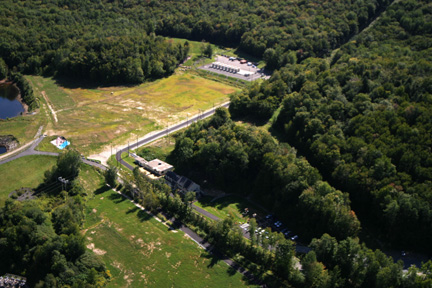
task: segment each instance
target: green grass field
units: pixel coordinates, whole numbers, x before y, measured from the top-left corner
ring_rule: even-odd
[[[212,198],[208,197],[201,198],[199,201],[194,202],[195,205],[202,208],[207,211],[220,218],[223,219],[231,215],[232,215],[236,222],[241,223],[247,222],[250,217],[249,216],[256,212],[259,216],[263,217],[265,213],[259,208],[254,205],[245,199],[237,196],[228,196],[219,199],[211,203]],[[247,216],[243,216],[242,214],[245,210],[245,208],[248,208],[250,212]]]
[[[43,182],[45,172],[53,167],[56,163],[58,157],[46,156],[40,156],[34,155],[20,158],[10,162],[0,165],[0,206],[3,206],[10,192],[22,187],[26,187],[35,188]]]
[[[34,87],[36,95],[42,95],[43,90],[57,115],[58,123],[50,116],[46,118],[50,120],[46,128],[47,135],[64,135],[71,143],[71,148],[76,148],[82,153],[86,155],[99,152],[107,148],[109,144],[118,145],[142,136],[151,131],[170,125],[187,118],[188,115],[198,114],[200,110],[205,110],[210,108],[214,105],[228,100],[227,95],[239,89],[187,73],[182,75],[178,74],[152,82],[146,83],[136,86],[103,87],[94,89],[74,88],[67,88],[57,85],[53,79],[36,76],[28,76]],[[64,98],[64,103],[60,100]]]
[[[130,202],[114,191],[110,190],[96,195],[88,204],[85,227],[85,235],[87,243],[87,247],[102,257],[113,277],[107,287],[242,287],[246,286],[242,279],[242,275],[234,272],[224,263],[213,258],[207,253],[201,249],[181,231],[172,231],[167,227],[136,207]]]
[[[69,96],[64,90],[58,89],[58,85],[54,79],[37,76],[26,76],[32,82],[35,95],[36,97],[42,96],[42,90],[49,96],[50,103],[54,106],[56,111],[62,109],[70,108],[75,106],[75,103],[72,97]]]

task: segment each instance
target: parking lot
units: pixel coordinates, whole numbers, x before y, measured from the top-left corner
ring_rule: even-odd
[[[212,64],[204,65],[198,68],[200,69],[230,77],[241,79],[247,81],[253,81],[261,78],[266,79],[270,78],[270,75],[260,68],[256,67],[256,63],[248,62],[245,60],[242,62],[247,62],[242,64],[238,58],[223,56],[217,56]]]

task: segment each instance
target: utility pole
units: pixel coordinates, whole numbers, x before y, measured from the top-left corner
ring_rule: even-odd
[[[64,179],[66,178],[58,177],[58,182],[59,180],[62,184],[62,191],[64,191],[66,189],[67,185],[69,182],[69,180]]]
[[[115,148],[116,151],[115,158],[117,162],[117,168],[119,165],[117,155],[117,148]]]

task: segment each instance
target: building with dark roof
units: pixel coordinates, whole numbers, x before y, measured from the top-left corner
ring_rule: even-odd
[[[194,182],[188,178],[184,176],[181,176],[171,171],[168,171],[165,176],[165,178],[168,184],[174,189],[178,189],[182,192],[185,193],[189,191],[192,191],[196,193],[202,193],[199,185]]]

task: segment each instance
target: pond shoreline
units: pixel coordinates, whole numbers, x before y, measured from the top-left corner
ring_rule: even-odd
[[[20,103],[22,106],[24,111],[20,113],[22,114],[20,115],[28,115],[28,105],[24,102],[22,97],[21,94],[21,90],[16,86],[14,82],[6,78],[7,79],[0,80],[0,84],[3,84],[12,85],[19,91],[17,96],[16,98]],[[18,115],[14,117],[21,116],[19,115]]]

